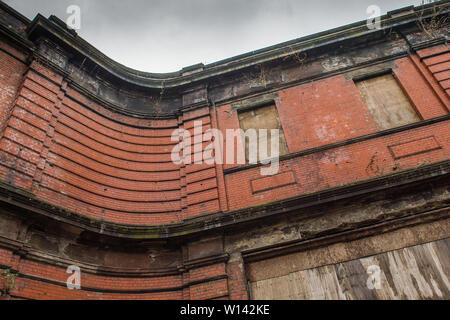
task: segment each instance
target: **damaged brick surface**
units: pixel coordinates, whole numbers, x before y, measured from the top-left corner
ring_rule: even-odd
[[[258,281],[304,272],[332,264],[359,270],[362,259],[376,254],[383,262],[388,251],[414,247],[418,250],[435,250],[423,244],[432,242],[436,249],[447,244],[448,228],[440,228],[438,223],[447,226],[449,198],[449,62],[448,27],[442,26],[431,33],[424,28],[423,19],[433,18],[432,4],[383,17],[382,29],[371,33],[363,22],[293,41],[209,65],[196,65],[171,74],[156,74],[133,71],[114,62],[62,25],[56,17],[47,19],[39,14],[32,22],[0,2],[0,268],[16,273],[15,286],[8,291],[11,298],[46,299],[242,299],[258,297]],[[241,129],[240,116],[253,109],[272,107],[263,120],[283,129],[283,150],[278,174],[262,177],[259,164],[174,164],[170,155],[177,142],[171,139],[176,128],[195,133],[200,120],[203,129]],[[385,93],[402,96],[394,114],[374,119],[381,102],[372,97],[364,80],[387,76],[399,86]],[[68,290],[66,268],[72,264],[82,268],[81,290]],[[408,103],[408,121],[401,123],[402,105]],[[441,2],[441,14],[448,14],[448,1]],[[209,138],[201,141],[202,151],[213,141]],[[250,116],[244,125],[259,127]],[[280,263],[285,259],[296,262],[290,266]],[[444,298],[448,296],[448,288],[440,288]],[[398,246],[388,245],[395,238]]]

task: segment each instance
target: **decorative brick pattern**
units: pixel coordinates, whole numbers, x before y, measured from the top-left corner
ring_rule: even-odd
[[[254,194],[274,189],[291,185],[297,183],[293,170],[288,172],[284,172],[273,176],[252,180],[251,183],[252,193]]]
[[[388,147],[392,154],[395,159],[399,159],[403,158],[433,151],[437,150],[442,148],[434,136],[428,137],[411,141],[404,143],[393,145]]]
[[[418,52],[419,56],[422,58],[424,63],[448,95],[450,95],[450,86],[449,82],[450,78],[450,45],[441,45],[433,48],[429,49],[422,50]]]

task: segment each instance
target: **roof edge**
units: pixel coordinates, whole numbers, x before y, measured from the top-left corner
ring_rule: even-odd
[[[425,18],[430,16],[433,12],[432,8],[437,6],[442,10],[441,14],[449,12],[450,0],[446,0],[415,7],[410,6],[389,12],[381,17],[382,28],[378,30],[369,30],[365,20],[285,42],[218,61],[207,65],[199,64],[184,68],[179,71],[168,73],[155,73],[139,71],[125,66],[111,59],[68,28],[63,28],[64,22],[53,16],[46,18],[38,14],[32,22],[19,13],[0,1],[0,6],[20,20],[28,22],[27,34],[29,39],[41,35],[53,35],[67,49],[83,56],[91,61],[110,74],[130,84],[151,88],[171,88],[199,81],[281,58],[292,55],[315,48],[326,46],[344,40],[370,35],[386,29],[408,24],[418,20],[418,14]]]

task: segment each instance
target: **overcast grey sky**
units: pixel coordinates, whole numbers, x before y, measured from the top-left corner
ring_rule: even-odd
[[[81,8],[81,29],[77,31],[82,37],[114,60],[129,67],[148,72],[168,72],[175,71],[187,66],[202,62],[206,64],[282,42],[365,19],[368,17],[366,11],[369,5],[379,5],[382,13],[413,4],[418,5],[421,0],[121,0],[3,0],[8,4],[32,20],[38,12],[47,17],[53,14],[66,21],[69,15],[66,11],[68,6],[74,4]]]

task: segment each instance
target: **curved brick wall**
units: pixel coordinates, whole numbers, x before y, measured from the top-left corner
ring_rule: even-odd
[[[129,299],[162,300],[201,299],[212,299],[225,297],[229,294],[225,263],[220,263],[193,269],[184,274],[175,268],[155,272],[148,269],[121,269],[121,272],[113,271],[108,274],[100,274],[95,268],[87,271],[90,267],[83,265],[80,281],[82,285],[81,290],[68,290],[66,282],[68,277],[66,268],[36,260],[28,259],[20,259],[10,251],[0,249],[0,265],[13,266],[15,272],[18,276],[15,282],[15,288],[11,294],[24,299],[61,299],[106,300],[116,299],[125,300]]]
[[[178,166],[172,163],[171,154],[174,144],[171,140],[172,128],[154,128],[133,127],[125,123],[113,122],[103,115],[95,113],[70,99],[65,98],[62,102],[54,137],[54,143],[50,149],[48,158],[52,165],[43,172],[41,195],[51,199],[55,192],[64,193],[68,196],[64,203],[72,210],[90,205],[87,213],[97,218],[104,218],[118,222],[132,222],[128,215],[151,215],[150,220],[166,223],[177,221],[177,215],[181,210],[180,171]],[[166,126],[171,126],[169,120]]]
[[[226,232],[251,221],[255,230],[267,215],[279,220],[286,212],[299,211],[304,197],[311,207],[328,196],[335,201],[348,193],[380,187],[377,183],[397,184],[397,173],[406,185],[409,177],[422,174],[418,168],[430,165],[430,174],[442,175],[449,158],[449,60],[448,45],[425,42],[428,47],[411,55],[410,44],[403,39],[358,39],[348,39],[349,49],[343,45],[323,52],[318,47],[305,64],[279,57],[259,68],[267,68],[266,79],[255,77],[255,68],[239,66],[245,70],[232,70],[207,78],[196,69],[181,72],[165,97],[165,109],[175,113],[152,115],[149,101],[158,96],[157,88],[138,85],[102,70],[96,75],[93,61],[80,68],[73,46],[52,51],[52,43],[42,43],[27,54],[0,39],[0,178],[2,203],[11,207],[0,208],[0,269],[9,268],[19,275],[12,296],[33,299],[189,299],[247,298],[246,279],[241,251],[255,246],[259,238],[251,239],[249,246]],[[223,130],[240,128],[238,112],[270,103],[275,105],[289,153],[281,158],[279,174],[262,177],[259,166],[190,164],[175,165],[171,160],[171,153],[177,142],[171,141],[173,130],[182,129],[194,133],[195,121],[201,121],[203,131],[213,128]],[[393,74],[421,121],[380,131],[355,84],[358,77],[382,73],[387,71]],[[67,290],[65,282],[67,278],[66,266],[78,263],[82,270],[82,290]],[[45,30],[32,31],[37,35],[69,36],[56,24],[41,17],[37,20]],[[284,225],[272,233],[275,242],[288,241],[289,226]],[[20,195],[23,202],[18,204],[7,198],[8,192]],[[225,62],[204,71],[209,72],[217,67],[232,68],[233,63]],[[202,151],[212,142],[206,138],[202,140]],[[23,211],[18,206],[40,203]],[[56,55],[59,51],[68,50],[60,60]],[[309,215],[309,208],[297,214]],[[369,51],[367,43],[375,47]]]
[[[61,77],[34,61],[26,73],[12,108],[0,142],[2,176],[4,181],[31,191],[40,199],[90,218],[114,223],[146,226],[176,223],[191,217],[219,211],[234,210],[354,182],[416,166],[420,163],[447,159],[448,124],[445,122],[383,137],[360,142],[305,156],[301,155],[282,161],[279,176],[265,178],[260,176],[259,167],[227,174],[221,180],[222,166],[201,164],[177,165],[171,161],[171,153],[177,142],[170,141],[173,131],[180,128],[193,132],[194,121],[202,121],[204,131],[216,126],[223,130],[240,128],[236,112],[230,112],[230,104],[217,107],[217,117],[206,107],[183,113],[178,119],[160,120],[139,119],[106,109],[68,86]],[[277,105],[290,152],[299,152],[366,135],[375,134],[378,130],[364,105],[354,84],[345,80],[342,75],[319,81],[313,86],[306,84],[281,91]],[[431,119],[448,114],[444,103],[428,89],[418,95],[414,87],[427,88],[427,73],[423,77],[414,66],[414,57],[397,60],[398,68],[394,69],[402,86],[411,92],[410,96],[422,118]],[[423,155],[395,158],[390,154],[392,146],[418,147],[413,144],[418,139],[433,145]],[[324,137],[320,136],[315,125],[301,125],[306,113],[312,116],[320,127],[326,127],[333,133]],[[321,97],[313,104],[315,109],[298,109],[300,97]],[[368,168],[370,162],[376,161],[376,170]],[[341,102],[330,102],[334,94]],[[224,165],[225,169],[232,169],[238,165]],[[430,76],[428,82],[437,81]],[[222,191],[227,187],[227,197]]]
[[[178,123],[178,119],[153,121],[135,118],[112,112],[94,103],[56,79],[46,77],[50,72],[41,65],[33,62],[32,68],[27,72],[0,143],[3,154],[3,180],[31,191],[45,201],[95,219],[123,224],[148,225],[176,223],[189,216],[218,210],[218,197],[215,167],[202,165],[179,166],[172,162],[171,153],[177,142],[171,141],[172,132],[180,127],[193,132],[193,118],[202,122],[204,131],[211,128],[208,108],[185,115],[186,121]]]

